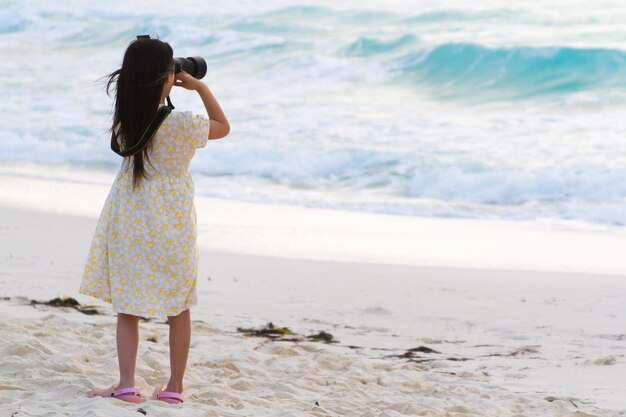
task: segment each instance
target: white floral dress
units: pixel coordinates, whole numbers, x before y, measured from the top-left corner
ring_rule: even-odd
[[[194,201],[194,186],[188,167],[196,149],[204,147],[207,143],[210,124],[207,118],[187,112],[173,111],[164,121],[149,145],[149,164],[144,159],[144,166],[150,179],[143,178],[137,189],[133,191],[132,180],[132,157],[124,158],[121,168],[113,184],[100,216],[84,270],[79,292],[111,303],[116,312],[146,317],[176,316],[197,303],[196,289],[198,256],[196,243],[197,231]]]

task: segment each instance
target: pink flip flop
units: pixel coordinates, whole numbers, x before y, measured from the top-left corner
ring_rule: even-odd
[[[125,388],[115,391],[111,393],[111,397],[124,401],[131,402],[139,402],[141,398],[140,390],[134,386],[129,388]]]
[[[153,398],[167,403],[170,404],[179,404],[184,402],[184,398],[183,398],[182,394],[176,392],[162,391],[157,393],[156,394]],[[165,386],[160,387],[164,388]]]

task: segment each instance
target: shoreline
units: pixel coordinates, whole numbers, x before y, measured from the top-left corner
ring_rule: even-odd
[[[595,273],[615,275],[626,275],[626,229],[578,230],[532,223],[492,220],[428,218],[245,202],[196,196],[199,248],[213,251],[296,259],[323,260],[381,264],[450,267],[480,269]],[[30,178],[12,175],[0,175],[0,205],[22,209],[73,215],[89,218],[98,218],[110,186]]]

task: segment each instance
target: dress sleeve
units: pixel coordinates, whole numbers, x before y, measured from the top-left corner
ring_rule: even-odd
[[[202,148],[206,146],[210,128],[210,120],[205,116],[193,114],[192,112],[184,111],[183,128],[185,133],[185,137],[191,144],[195,148]]]

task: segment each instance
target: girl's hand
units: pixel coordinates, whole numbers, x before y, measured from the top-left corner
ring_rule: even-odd
[[[203,83],[184,71],[182,71],[175,75],[175,81],[174,85],[177,86],[182,87],[189,90],[197,90]]]

